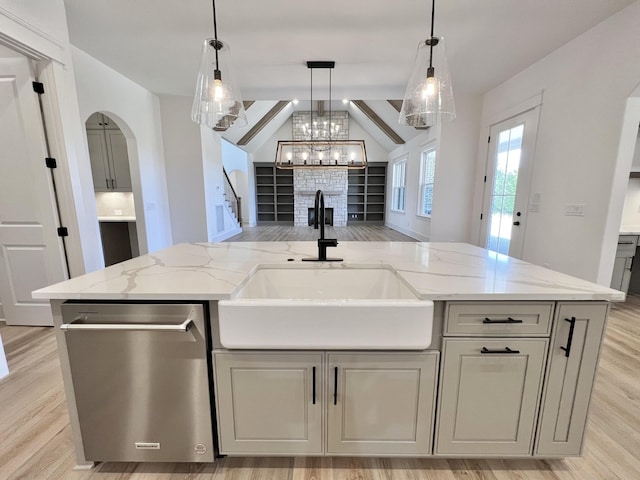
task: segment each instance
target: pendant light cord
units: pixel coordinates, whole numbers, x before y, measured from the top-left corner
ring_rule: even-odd
[[[310,76],[311,80],[310,85],[310,122],[309,127],[310,125],[310,138],[312,142],[313,140],[313,68],[310,68]]]
[[[332,118],[332,69],[329,69],[329,141],[333,140],[332,139],[332,122],[331,124]]]
[[[218,56],[219,44],[218,39],[217,28],[216,11],[215,0],[212,0],[213,10],[213,14],[214,36],[214,45],[216,65],[216,69],[214,70],[218,71],[219,69],[219,60]]]
[[[435,0],[432,0],[431,24],[431,26],[430,43],[429,41],[430,48],[429,67],[432,68],[433,48],[434,27],[435,11]]]

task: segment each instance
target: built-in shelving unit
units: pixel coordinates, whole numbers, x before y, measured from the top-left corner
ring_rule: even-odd
[[[256,192],[257,224],[274,224],[293,225],[294,219],[294,199],[293,170],[289,170],[277,169],[273,163],[254,163]]]
[[[347,217],[348,224],[359,223],[369,223],[384,224],[385,204],[386,174],[387,164],[383,162],[369,163],[365,169],[361,170],[351,169],[348,173],[348,191],[347,208],[348,212]]]

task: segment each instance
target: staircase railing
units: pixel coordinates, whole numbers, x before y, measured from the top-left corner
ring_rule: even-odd
[[[236,194],[235,190],[232,185],[226,171],[223,166],[224,179],[225,177],[224,194],[225,198],[229,204],[232,211],[236,217],[239,224],[242,224],[241,213],[241,198]]]

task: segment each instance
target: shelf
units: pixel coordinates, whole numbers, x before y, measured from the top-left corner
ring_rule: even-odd
[[[257,219],[258,223],[276,223],[286,225],[293,225],[294,215],[294,205],[293,170],[280,170],[276,169],[274,164],[266,163],[257,163],[253,165],[256,181],[256,189]]]
[[[348,177],[347,208],[347,224],[364,223],[370,222],[379,224],[384,222],[385,200],[386,170],[386,163],[370,164],[364,171],[349,171]]]

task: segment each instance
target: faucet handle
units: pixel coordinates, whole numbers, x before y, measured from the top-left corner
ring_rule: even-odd
[[[318,239],[318,246],[331,247],[335,247],[339,244],[338,243],[337,239]]]

